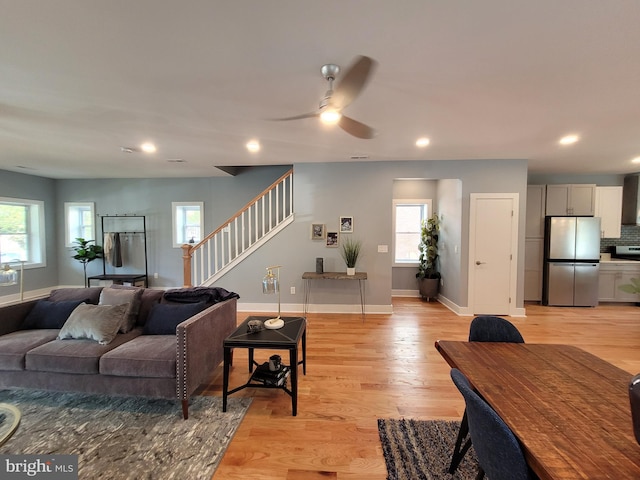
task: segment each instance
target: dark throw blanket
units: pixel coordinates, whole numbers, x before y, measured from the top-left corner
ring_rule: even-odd
[[[240,298],[238,294],[234,292],[230,292],[223,288],[219,287],[193,287],[189,288],[184,288],[167,290],[164,294],[164,298],[167,302],[184,303],[197,303],[204,302],[208,304],[214,304],[233,298]]]

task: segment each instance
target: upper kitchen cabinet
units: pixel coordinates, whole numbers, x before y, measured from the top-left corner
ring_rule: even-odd
[[[622,186],[608,186],[604,187],[597,186],[595,196],[595,216],[601,218],[601,238],[621,238],[621,233],[622,204],[623,192]]]
[[[546,185],[527,185],[527,192],[526,217],[526,232],[525,236],[528,238],[542,238],[544,234],[545,202],[546,203]]]
[[[546,215],[549,216],[593,216],[595,209],[595,198],[596,184],[559,184],[555,185],[546,185]]]

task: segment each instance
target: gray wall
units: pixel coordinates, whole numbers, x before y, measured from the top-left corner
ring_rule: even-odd
[[[450,301],[460,306],[467,306],[469,193],[518,193],[521,199],[519,217],[518,289],[517,306],[523,307],[524,249],[524,226],[526,206],[527,162],[523,160],[470,160],[466,161],[425,161],[353,162],[322,164],[298,164],[294,166],[294,198],[295,222],[268,245],[223,277],[219,283],[241,294],[243,302],[264,304],[267,300],[261,293],[260,281],[267,265],[281,264],[282,304],[301,304],[302,272],[315,270],[315,257],[325,258],[325,270],[345,271],[338,249],[331,249],[309,238],[310,223],[326,223],[329,230],[338,228],[339,215],[354,215],[354,237],[364,241],[364,253],[356,268],[367,272],[366,293],[368,306],[391,306],[392,276],[392,253],[377,253],[377,245],[391,245],[392,238],[391,219],[394,181],[399,178],[438,179],[438,208],[445,217],[441,238],[446,244],[441,264],[444,284],[442,292]],[[313,284],[311,304],[355,304],[357,300],[354,290],[343,282],[325,282],[321,285]],[[296,287],[296,295],[289,294],[290,286]],[[452,251],[455,245],[459,246],[457,255]]]
[[[146,216],[147,230],[148,264],[151,286],[162,287],[182,286],[182,252],[180,248],[174,248],[172,242],[172,218],[171,203],[178,201],[204,201],[205,232],[212,231],[263,190],[290,168],[286,166],[251,168],[234,177],[150,179],[124,179],[58,180],[56,210],[60,225],[64,225],[64,202],[95,202],[96,215],[135,214]],[[80,263],[70,260],[72,250],[63,248],[59,252],[59,273],[58,280],[61,285],[80,285],[84,282]],[[102,274],[102,261],[94,261],[88,265],[88,275]],[[57,233],[58,245],[64,245],[64,231],[61,227]],[[100,218],[97,218],[96,235],[100,237]],[[158,279],[153,278],[153,273],[158,273]]]
[[[460,306],[467,306],[469,193],[512,192],[520,195],[518,306],[523,306],[524,248],[524,231],[527,167],[526,160],[463,160],[451,161],[352,162],[320,164],[298,164],[294,166],[294,200],[295,222],[217,283],[241,295],[241,303],[265,304],[274,302],[261,293],[261,280],[267,265],[281,264],[282,303],[301,305],[302,301],[302,272],[315,270],[315,257],[325,257],[325,270],[344,271],[345,267],[337,249],[327,248],[324,243],[310,240],[310,223],[326,223],[328,230],[337,230],[340,215],[354,216],[354,237],[363,241],[363,254],[356,267],[370,275],[366,285],[367,305],[390,307],[392,286],[392,253],[377,253],[377,245],[392,245],[391,219],[394,181],[399,178],[430,179],[437,181],[437,206],[444,219],[441,238],[445,246],[442,252],[443,294],[450,301]],[[13,195],[24,198],[36,198],[48,191],[46,201],[50,240],[47,271],[54,267],[39,285],[82,285],[81,264],[72,260],[67,249],[57,247],[63,244],[63,202],[94,201],[99,214],[134,213],[148,215],[149,245],[149,272],[159,272],[159,280],[151,280],[152,286],[169,287],[182,285],[181,250],[172,248],[171,223],[171,201],[205,201],[206,230],[212,230],[285,172],[287,167],[266,167],[252,170],[230,178],[50,180],[0,171],[0,178],[5,183],[15,182],[16,175],[23,185]],[[313,304],[353,305],[359,303],[354,289],[342,282],[329,282],[314,287],[311,300]],[[95,262],[88,267],[100,274],[102,266]],[[296,287],[296,295],[289,294],[290,286]],[[52,211],[60,228],[55,228]],[[459,246],[457,255],[452,249],[455,245]]]
[[[56,196],[55,181],[51,179],[0,170],[0,196],[5,197],[44,201],[46,248],[46,266],[42,268],[30,268],[25,270],[24,281],[24,290],[28,291],[40,289],[57,284],[58,264],[58,246],[56,232],[57,223],[56,212]],[[11,295],[19,293],[19,285],[9,287],[1,287],[0,295]]]

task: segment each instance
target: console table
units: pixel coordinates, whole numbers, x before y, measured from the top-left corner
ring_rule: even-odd
[[[357,272],[353,275],[347,275],[346,272],[326,272],[322,273],[310,272],[304,272],[301,278],[305,281],[304,304],[304,316],[306,317],[308,310],[311,286],[312,280],[343,280],[358,281],[360,297],[361,310],[363,316],[365,313],[365,286],[363,282],[368,278],[366,272]]]

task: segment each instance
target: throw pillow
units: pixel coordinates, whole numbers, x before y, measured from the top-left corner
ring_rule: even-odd
[[[81,304],[71,314],[60,331],[57,338],[61,340],[66,339],[81,339],[81,338],[94,340],[103,345],[111,342],[117,335],[118,331],[122,324],[128,305],[126,304],[112,306]]]
[[[47,300],[55,302],[78,300],[86,301],[84,303],[98,304],[99,296],[103,288],[103,287],[76,288],[72,287],[56,289],[51,291]]]
[[[145,324],[143,334],[152,335],[175,335],[177,327],[177,325],[188,319],[206,308],[205,302],[190,304],[158,304],[154,305]]]
[[[135,326],[140,308],[140,302],[143,291],[142,289],[126,289],[104,288],[100,294],[99,305],[117,305],[126,304],[128,308],[125,315],[123,323],[120,327],[120,332],[127,333]]]
[[[77,306],[84,302],[82,300],[54,302],[46,300],[40,300],[34,306],[25,318],[21,326],[22,329],[60,329]]]

